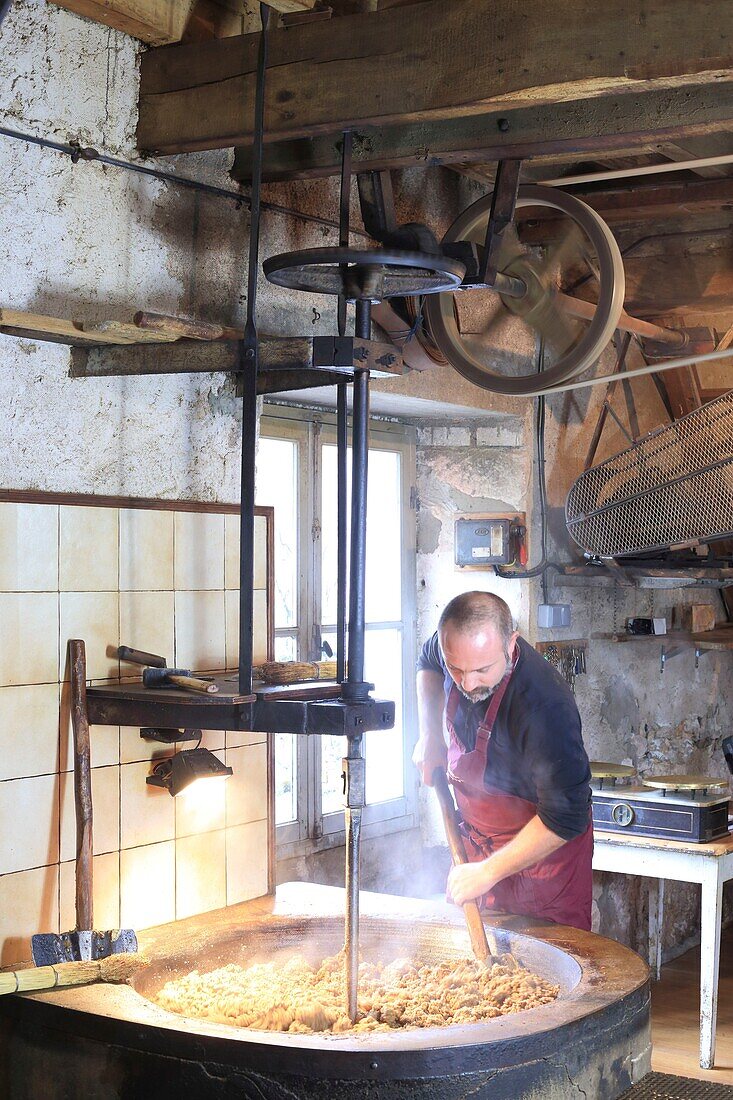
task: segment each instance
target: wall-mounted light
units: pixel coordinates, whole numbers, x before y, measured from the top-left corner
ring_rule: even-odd
[[[175,730],[152,728],[148,727],[141,730],[141,736],[147,740],[153,740],[167,744],[189,740],[197,740],[197,748],[181,750],[172,757],[157,761],[153,766],[152,774],[146,777],[146,784],[167,789],[171,796],[176,796],[200,779],[225,779],[233,774],[232,768],[225,765],[208,749],[199,747],[202,734],[201,730]]]

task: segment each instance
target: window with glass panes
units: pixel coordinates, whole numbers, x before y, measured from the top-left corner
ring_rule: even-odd
[[[417,781],[410,759],[414,739],[415,573],[413,492],[414,474],[414,445],[411,430],[375,422],[371,423],[367,509],[366,616],[365,677],[375,685],[375,696],[396,701],[395,729],[368,733],[364,737],[367,774],[365,829],[381,833],[415,824]],[[292,418],[287,409],[262,418],[257,464],[256,503],[272,505],[275,510],[275,655],[278,660],[317,660],[329,645],[335,652],[337,553],[336,441],[334,419],[324,414],[304,421],[302,409]],[[277,736],[276,741],[276,813],[279,847],[288,854],[341,841],[343,831],[341,761],[345,748],[342,738]]]

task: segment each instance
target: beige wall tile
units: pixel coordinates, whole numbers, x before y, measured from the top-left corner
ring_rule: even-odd
[[[0,781],[57,772],[59,759],[58,728],[58,705],[59,689],[57,684],[0,688]]]
[[[92,767],[98,767],[116,765],[119,761],[119,726],[95,725],[90,726],[90,742]],[[72,771],[74,766],[74,748],[70,701],[71,696],[70,684],[67,682],[61,685],[61,699],[59,723],[60,738],[59,755],[61,771]]]
[[[240,533],[240,518],[236,515],[226,514],[225,519],[225,589],[239,589],[239,555]]]
[[[221,752],[225,747],[225,731],[221,730],[201,730],[202,736],[200,746],[208,749],[213,752]],[[179,742],[179,748],[194,748],[195,742]]]
[[[59,678],[68,679],[67,649],[69,640],[77,638],[85,641],[86,651],[87,679],[115,678],[119,677],[119,661],[106,655],[108,647],[115,648],[119,645],[119,596],[117,592],[62,592],[60,596],[59,659]]]
[[[262,896],[267,893],[267,821],[261,820],[226,830],[227,906],[243,901]]]
[[[168,746],[158,742],[150,741],[141,738],[139,729],[130,727],[120,727],[120,764],[125,764],[142,761],[150,761],[154,759],[161,759],[171,756],[175,750],[175,745]]]
[[[0,876],[0,965],[7,966],[19,962],[31,962],[30,936],[38,932],[59,933],[58,888],[58,863],[51,866]]]
[[[137,509],[121,509],[119,513],[120,523],[120,591],[149,591],[172,590],[174,586],[173,548],[174,515],[172,511]]]
[[[267,586],[267,523],[265,517],[255,516],[254,574],[254,583],[253,587],[257,590],[265,590]]]
[[[65,592],[106,592],[118,589],[119,579],[118,548],[119,529],[118,508],[61,505],[59,513],[59,569],[60,591]]]
[[[8,780],[0,786],[0,874],[10,873],[59,862],[59,780],[55,774],[24,779]]]
[[[225,586],[227,590],[239,589],[239,567],[240,523],[239,516],[228,514],[225,517]],[[255,516],[254,579],[254,589],[266,589],[267,583],[267,524],[264,516]]]
[[[120,592],[120,638],[122,643],[133,648],[165,657],[168,665],[172,667],[174,648],[174,592]],[[135,667],[123,661],[122,668],[125,675],[136,675]]]
[[[121,851],[120,856],[120,926],[140,929],[167,922],[175,919],[175,843],[171,841]]]
[[[119,792],[120,776],[118,766],[92,768],[93,842],[94,855],[112,852],[119,850],[120,826],[120,796]],[[62,862],[75,858],[76,850],[76,824],[73,773],[67,772],[60,777],[61,796],[60,803],[60,858]]]
[[[267,737],[265,733],[258,732],[238,731],[226,731],[226,745],[227,749],[266,743]]]
[[[227,668],[236,668],[238,663],[239,641],[239,592],[227,591],[225,595],[226,599],[226,650]],[[254,614],[253,649],[253,663],[258,664],[267,661],[267,619],[266,592],[258,590],[254,592],[253,610]]]
[[[267,755],[265,743],[252,746],[227,750],[226,762],[233,770],[233,774],[226,782],[227,827],[249,823],[267,816]]]
[[[195,670],[222,669],[225,662],[225,627],[224,592],[201,591],[197,592],[176,592],[175,601],[176,666]]]
[[[226,903],[225,834],[223,830],[198,836],[190,836],[176,841],[176,920],[196,914],[223,907]]]
[[[93,904],[94,928],[103,930],[120,927],[119,916],[120,911],[119,890],[119,855],[116,851],[108,854],[95,856],[93,860]],[[75,894],[75,864],[73,861],[60,864],[60,910],[59,927],[62,932],[76,927]]]
[[[223,829],[225,825],[225,786],[232,779],[223,777],[198,781],[192,784],[173,799],[175,806],[177,838]],[[223,759],[223,753],[219,753],[219,758]]]
[[[58,591],[58,505],[25,504],[2,502],[0,506],[0,591]]]
[[[222,590],[224,586],[224,515],[189,512],[175,512],[175,589],[180,590]]]
[[[59,597],[53,593],[34,593],[12,594],[0,593],[0,687],[28,684],[38,684],[58,682],[58,661]]]
[[[121,848],[126,849],[140,845],[151,844],[175,839],[175,801],[165,789],[146,784],[146,777],[152,772],[148,762],[121,765],[120,796]]]

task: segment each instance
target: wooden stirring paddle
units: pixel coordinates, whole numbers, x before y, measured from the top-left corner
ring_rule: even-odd
[[[432,781],[439,803],[453,865],[466,864],[468,861],[452,794],[450,790],[445,772],[440,768],[436,768],[432,776]],[[478,905],[475,900],[466,901],[462,906],[474,954],[477,960],[485,964],[491,961],[491,956],[497,956],[499,952],[493,938],[490,945],[487,936],[487,931],[483,923]]]

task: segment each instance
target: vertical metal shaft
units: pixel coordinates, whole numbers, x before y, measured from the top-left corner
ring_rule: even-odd
[[[352,1023],[357,1021],[359,946],[359,901],[361,825],[364,796],[364,785],[365,763],[361,754],[361,735],[348,737],[347,758],[343,761],[347,792],[345,813],[346,835],[346,916],[345,937],[347,1012]],[[350,805],[351,802],[360,802],[360,805]]]
[[[242,385],[242,433],[240,511],[239,688],[240,694],[251,695],[252,685],[255,477],[256,459],[258,344],[256,321],[256,299],[258,268],[264,115],[264,99],[267,58],[267,30],[270,8],[261,2],[260,11],[262,29],[259,46],[255,109],[249,252],[247,286],[247,313],[244,336],[239,346],[238,366]]]
[[[346,383],[337,385],[337,598],[336,645],[337,679],[340,683],[345,678],[346,658],[346,625],[348,524],[347,519],[347,390]]]
[[[364,683],[366,542],[366,516],[368,460],[369,372],[365,370],[355,372],[353,388],[351,534],[348,654],[348,673],[344,687],[347,697],[356,700],[368,698],[369,685]],[[365,799],[365,762],[362,755],[362,735],[348,736],[347,757],[344,761],[346,784],[346,919],[347,997],[348,1013],[351,1020],[356,1021],[358,989],[360,842],[362,811]],[[357,300],[355,332],[359,338],[369,339],[371,330],[371,302]]]
[[[337,679],[340,683],[345,678],[346,660],[347,543],[347,383],[337,385],[337,602],[336,643]],[[342,145],[339,221],[339,245],[346,248],[349,243],[350,199],[352,149],[352,131],[343,132]],[[344,336],[346,332],[347,304],[345,296],[341,294],[338,298],[338,336]],[[342,280],[346,271],[342,270]]]
[[[351,549],[349,607],[348,683],[352,686],[352,697],[355,692],[365,698],[369,691],[363,687],[364,675],[366,530],[369,416],[369,370],[357,370],[354,375],[353,390],[352,435]],[[371,302],[357,301],[355,335],[363,339],[369,339],[371,330]]]

